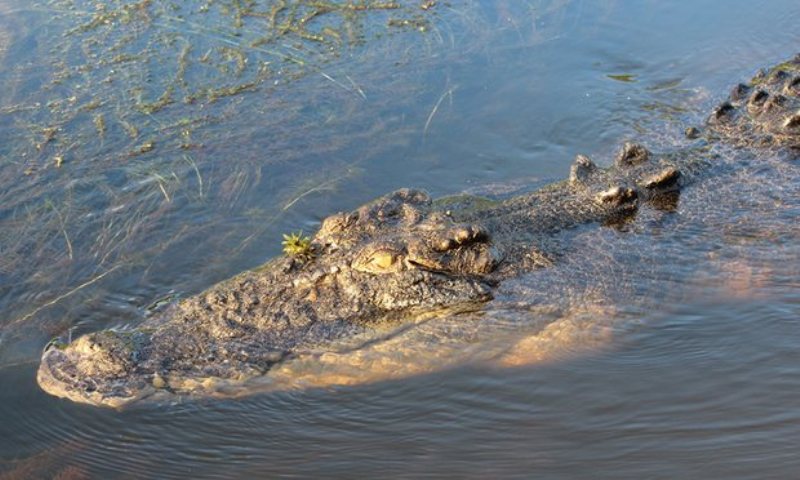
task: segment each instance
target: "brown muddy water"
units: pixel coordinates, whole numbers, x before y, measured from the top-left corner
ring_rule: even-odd
[[[279,254],[282,233],[314,230],[322,217],[357,206],[392,189],[415,185],[437,196],[465,193],[502,197],[563,178],[577,152],[607,165],[621,142],[634,137],[659,152],[685,147],[682,130],[701,119],[733,84],[800,51],[800,3],[788,1],[611,1],[454,0],[449,2],[169,1],[0,0],[0,412],[0,478],[732,478],[800,478],[800,173],[797,158],[774,152],[746,153],[718,146],[720,160],[705,181],[687,188],[674,212],[644,210],[623,229],[588,227],[574,235],[567,259],[508,283],[481,312],[430,318],[349,355],[323,354],[282,367],[258,392],[237,399],[184,399],[115,410],[78,405],[43,394],[34,376],[41,350],[51,338],[138,324],[157,302],[192,294]]]

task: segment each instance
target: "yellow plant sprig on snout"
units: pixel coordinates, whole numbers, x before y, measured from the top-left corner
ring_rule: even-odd
[[[311,240],[308,236],[303,236],[303,231],[296,232],[298,233],[283,234],[283,242],[282,240],[283,252],[288,256],[293,257],[308,258],[313,255],[311,244]]]

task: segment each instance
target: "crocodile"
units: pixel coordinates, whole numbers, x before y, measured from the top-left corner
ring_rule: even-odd
[[[221,383],[242,381],[266,375],[275,365],[340,340],[399,325],[419,317],[480,310],[503,280],[556,263],[564,253],[561,242],[552,239],[586,225],[620,226],[634,218],[642,205],[674,211],[682,189],[710,173],[715,157],[711,144],[724,141],[736,148],[775,148],[795,155],[800,149],[800,56],[758,74],[747,83],[739,84],[713,111],[701,127],[687,129],[690,146],[674,152],[655,154],[639,143],[625,142],[610,167],[601,168],[585,155],[576,156],[567,179],[502,201],[460,197],[434,200],[422,190],[399,189],[352,211],[327,216],[307,246],[295,255],[284,255],[177,302],[132,329],[111,329],[89,333],[68,342],[51,341],[44,350],[37,376],[39,386],[52,395],[92,405],[118,407],[162,392],[178,395],[218,394]]]

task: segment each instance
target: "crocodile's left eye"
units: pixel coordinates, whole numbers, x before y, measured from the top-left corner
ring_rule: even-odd
[[[394,252],[386,251],[378,251],[371,255],[368,261],[370,265],[377,269],[384,270],[390,269],[397,261],[397,256]]]
[[[400,250],[386,246],[379,246],[366,249],[360,253],[352,263],[353,269],[363,272],[376,274],[397,272],[404,268],[403,260],[404,256]]]

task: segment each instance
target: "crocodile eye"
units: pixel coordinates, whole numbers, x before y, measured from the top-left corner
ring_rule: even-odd
[[[363,251],[352,263],[353,269],[363,272],[376,274],[396,272],[403,269],[402,254],[397,250],[389,248],[374,248]]]
[[[389,269],[397,260],[397,256],[393,252],[385,251],[378,251],[373,253],[368,260],[368,263],[376,269],[385,270]]]

